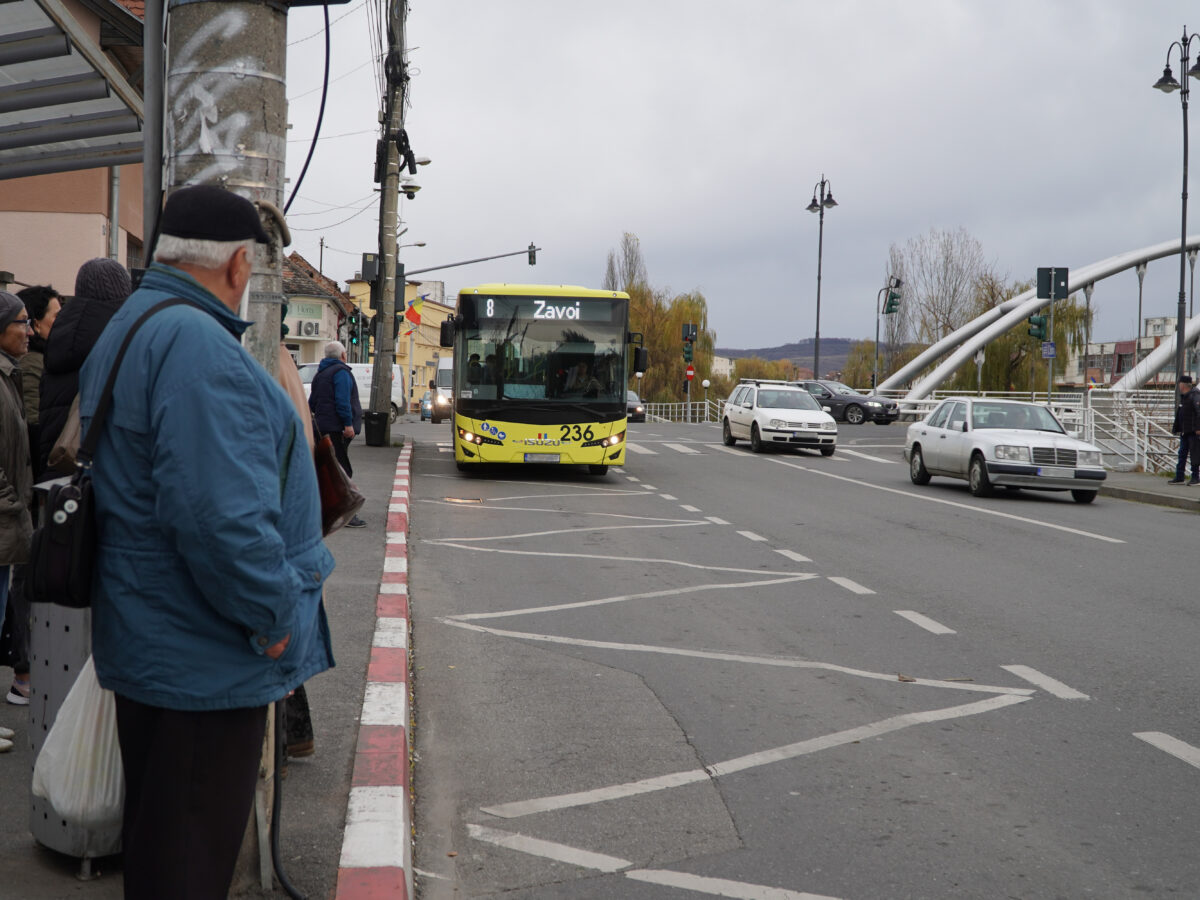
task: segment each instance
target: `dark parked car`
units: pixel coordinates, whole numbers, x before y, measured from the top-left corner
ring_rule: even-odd
[[[860,424],[866,421],[872,421],[880,425],[886,425],[899,419],[899,409],[896,401],[873,395],[865,395],[840,382],[824,380],[807,380],[794,383],[810,392],[820,405],[828,407],[834,418],[853,424]]]
[[[628,421],[637,422],[645,422],[646,418],[645,413],[645,408],[635,391],[629,390],[627,393],[627,417]]]

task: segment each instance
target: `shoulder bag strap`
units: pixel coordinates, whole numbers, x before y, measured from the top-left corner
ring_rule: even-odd
[[[112,365],[100,399],[87,432],[82,439],[75,463],[81,468],[90,468],[101,430],[111,406],[115,383],[122,360],[135,334],[152,315],[171,306],[188,305],[201,309],[197,304],[182,298],[172,298],[156,304],[142,314],[129,329],[116,355]]]

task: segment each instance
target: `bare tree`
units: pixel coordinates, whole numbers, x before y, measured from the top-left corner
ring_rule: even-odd
[[[648,277],[645,262],[641,252],[640,242],[636,235],[625,232],[618,250],[610,250],[607,257],[603,288],[607,290],[619,290],[628,292],[633,288],[647,285]]]
[[[968,321],[972,314],[976,283],[985,268],[982,247],[963,227],[953,231],[941,231],[931,228],[928,234],[909,239],[902,248],[892,247],[893,263],[898,258],[903,271],[905,300],[910,307],[918,339],[928,344],[946,336]]]

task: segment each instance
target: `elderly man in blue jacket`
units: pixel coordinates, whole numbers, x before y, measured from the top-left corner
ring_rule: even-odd
[[[348,455],[349,444],[362,429],[363,415],[356,380],[346,360],[346,348],[338,340],[325,344],[325,354],[311,383],[309,403],[317,429],[322,435],[329,436],[337,459],[348,476],[354,475]],[[355,514],[345,527],[363,527],[367,524]]]
[[[322,541],[319,493],[302,423],[286,393],[240,344],[249,324],[237,315],[250,280],[255,242],[270,241],[251,202],[215,186],[195,186],[174,191],[164,208],[153,266],[103,332],[81,371],[81,421],[87,429],[119,346],[135,319],[168,297],[190,301],[155,313],[137,332],[119,369],[111,407],[95,454],[94,495],[100,541],[93,595],[93,656],[100,684],[116,694],[117,723],[126,778],[123,837],[125,898],[205,898],[226,896],[251,806],[268,705],[334,663],[321,593],[334,561]]]

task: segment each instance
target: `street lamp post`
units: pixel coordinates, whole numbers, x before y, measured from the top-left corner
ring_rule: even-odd
[[[1163,74],[1153,86],[1166,93],[1181,90],[1183,134],[1183,166],[1182,177],[1180,271],[1177,315],[1176,366],[1176,383],[1184,373],[1184,348],[1186,321],[1186,298],[1185,287],[1186,265],[1187,203],[1188,169],[1188,105],[1189,89],[1188,76],[1200,79],[1200,58],[1189,70],[1188,65],[1191,42],[1198,36],[1194,33],[1189,36],[1185,27],[1180,40],[1172,42],[1167,51],[1167,62]],[[1182,84],[1176,81],[1170,67],[1171,53],[1178,46],[1181,60]]]
[[[1136,327],[1136,335],[1133,364],[1136,368],[1140,358],[1140,341],[1144,327],[1142,318],[1143,308],[1143,283],[1147,268],[1144,262],[1135,267],[1139,283],[1138,304],[1138,311]]]
[[[708,404],[708,390],[711,384],[710,379],[705,379],[701,382],[705,392],[704,399],[704,421],[708,422],[708,413],[709,409]]]
[[[806,209],[810,212],[819,214],[818,268],[817,277],[816,306],[816,326],[814,340],[813,377],[819,379],[821,375],[819,369],[820,337],[820,315],[821,281],[823,246],[823,222],[825,209],[834,207],[838,205],[832,195],[829,181],[822,175],[821,180],[815,186],[812,200]]]

